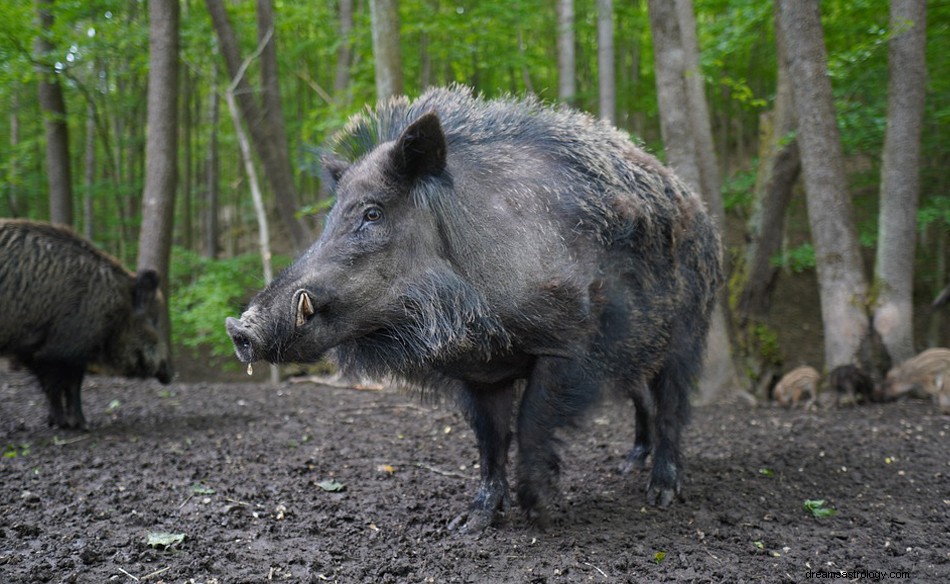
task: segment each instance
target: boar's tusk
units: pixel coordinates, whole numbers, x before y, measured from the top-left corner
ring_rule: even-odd
[[[299,327],[305,324],[308,318],[315,313],[312,302],[308,293],[304,291],[300,293],[297,305],[297,311],[295,325]]]

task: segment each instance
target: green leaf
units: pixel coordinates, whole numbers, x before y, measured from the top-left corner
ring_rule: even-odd
[[[149,532],[147,535],[147,546],[159,549],[165,549],[172,548],[184,542],[186,538],[185,534],[181,533]]]
[[[196,495],[212,495],[216,492],[214,489],[200,483],[194,483],[191,487],[191,492]]]
[[[654,563],[659,564],[666,558],[667,554],[665,551],[659,551],[654,554],[654,555],[653,559]]]
[[[345,490],[345,485],[337,481],[332,479],[327,479],[316,484],[321,489],[328,492],[340,492]]]
[[[827,501],[823,500],[804,500],[804,508],[810,512],[814,517],[819,518],[827,517],[835,515],[837,513],[836,509],[825,507]]]
[[[773,470],[768,468],[761,468],[758,470],[759,474],[760,474],[764,476],[771,477],[775,474]]]

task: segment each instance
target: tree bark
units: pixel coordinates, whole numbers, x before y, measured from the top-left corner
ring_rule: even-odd
[[[600,118],[612,124],[616,123],[616,94],[613,23],[614,19],[613,0],[597,0],[598,59],[599,105]]]
[[[704,80],[699,61],[699,48],[692,0],[675,0],[676,16],[678,22],[683,50],[688,107],[693,135],[696,142],[696,152],[701,181],[699,186],[710,210],[722,230],[725,225],[725,215],[721,189],[722,185],[712,132],[709,111],[705,95]]]
[[[558,69],[558,96],[560,101],[569,104],[574,104],[576,92],[576,72],[575,49],[574,18],[574,0],[557,0],[557,18],[558,22],[557,37]]]
[[[155,269],[160,275],[165,298],[169,298],[168,281],[173,228],[177,170],[179,58],[179,29],[180,13],[179,0],[150,0],[148,5],[149,17],[149,69],[148,76],[145,175],[137,269]],[[167,302],[162,320],[166,341],[170,344],[170,320]]]
[[[354,24],[353,0],[339,0],[339,34],[341,41],[338,51],[334,82],[334,97],[337,103],[342,105],[348,102],[346,96],[349,85],[353,51],[353,45],[352,32]]]
[[[827,72],[827,63],[818,1],[779,0],[779,20],[788,51],[790,77],[795,105],[809,220],[816,258],[825,342],[825,368],[830,371],[839,366],[854,364],[870,367],[868,363],[861,363],[860,350],[869,338],[869,320],[866,309],[868,285],[862,267],[852,205],[848,194],[840,137],[836,121],[831,84]]]
[[[38,79],[38,101],[43,114],[46,142],[46,150],[49,196],[50,218],[51,223],[73,225],[73,199],[69,147],[69,139],[66,108],[61,85],[52,63],[50,54],[54,48],[48,37],[53,25],[53,16],[50,10],[54,3],[53,0],[36,0],[36,9],[40,27],[40,32],[35,43],[35,49],[39,65],[37,69]]]
[[[205,196],[204,235],[204,245],[203,249],[205,257],[213,259],[217,258],[220,247],[219,240],[218,208],[219,204],[219,166],[218,131],[220,103],[216,81],[212,81],[209,93],[209,118],[210,132],[208,139],[205,164],[206,181]],[[217,68],[212,64],[213,70],[212,78],[215,79],[217,74]]]
[[[87,239],[92,240],[94,233],[94,205],[93,201],[96,172],[96,125],[94,115],[94,107],[91,101],[87,106],[87,112],[85,128],[84,153],[83,200],[83,233]]]
[[[654,47],[657,94],[661,123],[661,132],[669,164],[685,182],[702,195],[703,184],[693,120],[689,113],[690,108],[686,78],[686,62],[684,48],[674,5],[666,0],[649,0],[649,15]],[[700,401],[709,402],[739,389],[738,375],[732,357],[727,325],[721,302],[717,302],[712,315],[707,343],[707,352],[700,387]]]
[[[375,76],[377,99],[382,101],[403,93],[402,62],[400,44],[400,21],[398,0],[370,0],[372,31],[373,54],[375,59]]]
[[[776,13],[777,84],[774,108],[770,114],[762,116],[760,123],[760,154],[753,201],[753,212],[748,224],[748,243],[745,262],[745,281],[740,294],[735,316],[742,328],[749,322],[761,322],[766,319],[779,269],[772,265],[772,259],[782,249],[787,208],[792,198],[794,185],[800,173],[801,163],[797,140],[791,137],[795,129],[794,107],[787,69],[786,51],[778,22]]]
[[[266,113],[262,108],[268,104],[273,104],[274,95],[264,98],[264,104],[259,104],[241,68],[242,61],[237,42],[222,0],[205,0],[212,19],[230,78],[238,81],[234,92],[237,103],[246,122],[252,145],[262,164],[266,178],[273,191],[279,214],[295,249],[300,252],[310,244],[310,237],[303,223],[295,216],[300,205],[288,148],[282,121],[279,127],[273,125],[277,116],[282,116],[279,111]],[[267,23],[260,20],[261,10],[259,5],[259,28],[271,25],[258,33],[260,38],[268,37],[273,42],[273,22]],[[266,66],[262,63],[262,75],[272,75],[263,71]],[[265,6],[263,14],[268,14]]]
[[[875,269],[876,298],[874,306],[873,325],[892,361],[897,363],[915,355],[913,323],[913,291],[919,185],[921,134],[926,88],[926,0],[891,0],[890,26],[893,36],[889,42],[889,71],[887,124],[882,159],[879,228]]]

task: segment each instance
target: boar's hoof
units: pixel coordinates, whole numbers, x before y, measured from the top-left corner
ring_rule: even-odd
[[[677,469],[672,465],[659,465],[655,464],[647,485],[647,504],[654,507],[667,508],[675,498],[683,502],[684,498],[681,493],[681,487]]]
[[[480,533],[497,521],[503,520],[511,509],[511,499],[505,484],[504,490],[494,489],[487,493],[480,492],[469,511],[454,518],[448,525],[448,529],[463,535],[472,535]]]
[[[651,452],[651,448],[643,445],[636,445],[626,456],[619,466],[619,470],[621,474],[628,474],[635,470],[640,471],[646,469],[646,461]]]

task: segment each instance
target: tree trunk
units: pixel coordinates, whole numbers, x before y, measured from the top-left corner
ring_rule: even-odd
[[[779,26],[776,20],[777,78],[775,105],[771,114],[762,116],[760,123],[760,154],[754,194],[753,212],[748,224],[748,243],[745,262],[745,280],[739,298],[736,315],[741,328],[750,322],[763,322],[768,314],[772,294],[779,270],[770,260],[781,251],[784,236],[786,211],[793,194],[793,188],[802,168],[797,141],[791,137],[795,129],[794,106],[788,77],[786,51]]]
[[[377,99],[381,101],[403,93],[402,62],[400,44],[400,21],[398,0],[370,0],[372,31],[373,54],[375,59],[375,76]]]
[[[348,103],[346,96],[349,85],[353,51],[353,43],[352,32],[354,24],[353,0],[339,0],[339,36],[341,40],[337,55],[337,59],[334,82],[334,97],[337,103],[341,105]]]
[[[19,187],[19,151],[20,139],[19,94],[18,87],[12,88],[10,115],[9,119],[10,125],[10,146],[11,156],[8,165],[8,171],[7,192],[9,211],[11,217],[19,217],[19,205],[18,201]]]
[[[613,0],[597,0],[598,60],[599,104],[600,117],[611,124],[615,124],[616,118],[616,96],[613,23]]]
[[[575,37],[574,30],[574,0],[557,0],[557,19],[558,23],[557,36],[558,70],[558,96],[560,101],[573,105],[576,93]]]
[[[242,63],[237,42],[222,0],[205,0],[212,19],[230,78],[238,83],[234,91],[236,100],[246,122],[253,147],[261,161],[265,175],[273,191],[279,214],[295,249],[300,252],[310,244],[310,237],[303,223],[296,216],[299,200],[289,153],[289,148],[281,121],[280,127],[274,126],[275,118],[283,114],[262,111],[262,104],[258,103],[242,69]],[[259,3],[258,24],[263,31],[259,31],[259,37],[273,42],[273,24],[261,20],[261,8]],[[271,97],[265,97],[265,105],[273,103],[274,95],[271,91]],[[272,75],[263,71],[266,66],[262,63],[262,75]],[[266,6],[263,13],[267,14]]]
[[[149,15],[149,70],[148,74],[145,177],[142,210],[142,218],[137,266],[139,270],[154,269],[160,274],[165,297],[168,298],[168,282],[177,172],[178,102],[179,68],[179,0],[151,0],[148,5]],[[171,337],[166,304],[164,319],[166,334]]]
[[[861,363],[860,349],[869,338],[869,320],[866,309],[868,285],[862,267],[852,205],[848,193],[839,132],[837,127],[818,3],[813,1],[779,0],[779,20],[788,51],[789,72],[797,117],[798,137],[803,169],[809,220],[816,258],[825,341],[825,368],[830,371],[839,366],[857,364],[869,368],[869,363]]]
[[[40,33],[36,40],[35,49],[39,65],[37,69],[38,81],[38,101],[43,114],[45,131],[50,220],[53,223],[72,225],[73,220],[72,180],[71,176],[68,128],[66,114],[66,108],[61,85],[51,62],[50,54],[54,48],[48,37],[51,33],[54,19],[49,9],[54,5],[54,0],[36,0],[36,9],[40,26]]]
[[[681,178],[695,190],[705,195],[701,188],[703,184],[693,120],[689,113],[690,108],[686,78],[685,52],[674,6],[665,0],[650,0],[649,5],[650,24],[653,37],[658,102],[660,114],[662,135],[668,162]],[[707,403],[739,389],[738,377],[732,358],[727,325],[721,302],[717,302],[712,315],[703,375],[700,385],[700,400]]]
[[[233,82],[226,90],[225,94],[229,112],[238,142],[241,159],[248,179],[255,211],[255,216],[258,224],[259,246],[265,283],[268,284],[273,280],[272,257],[270,246],[269,228],[263,199],[249,144],[245,133],[242,128],[237,105],[233,93],[235,84]],[[279,371],[277,365],[271,364],[269,368],[271,382],[275,384],[279,381]],[[248,365],[248,375],[252,374],[252,366]]]
[[[725,229],[725,215],[721,189],[722,185],[712,133],[709,111],[705,94],[704,79],[699,61],[699,48],[692,0],[675,0],[676,12],[684,55],[685,75],[688,103],[688,112],[690,116],[693,135],[696,142],[696,152],[701,178],[700,189],[720,229]]]
[[[875,272],[876,295],[874,307],[873,324],[893,362],[900,362],[915,355],[913,323],[913,291],[918,201],[920,186],[920,163],[921,133],[926,87],[926,0],[891,0],[890,20],[891,37],[889,45],[888,113],[881,174],[881,203]]]
[[[87,112],[85,128],[84,156],[83,221],[83,233],[87,239],[92,240],[94,233],[94,205],[93,201],[96,171],[96,127],[94,115],[94,107],[91,101],[87,106]]]
[[[205,243],[203,248],[205,257],[213,259],[217,258],[219,250],[218,198],[219,190],[218,184],[219,178],[218,129],[219,119],[219,107],[220,103],[216,81],[217,69],[213,64],[212,82],[209,94],[209,118],[210,132],[207,146],[205,166],[206,178],[204,228],[204,235]]]

